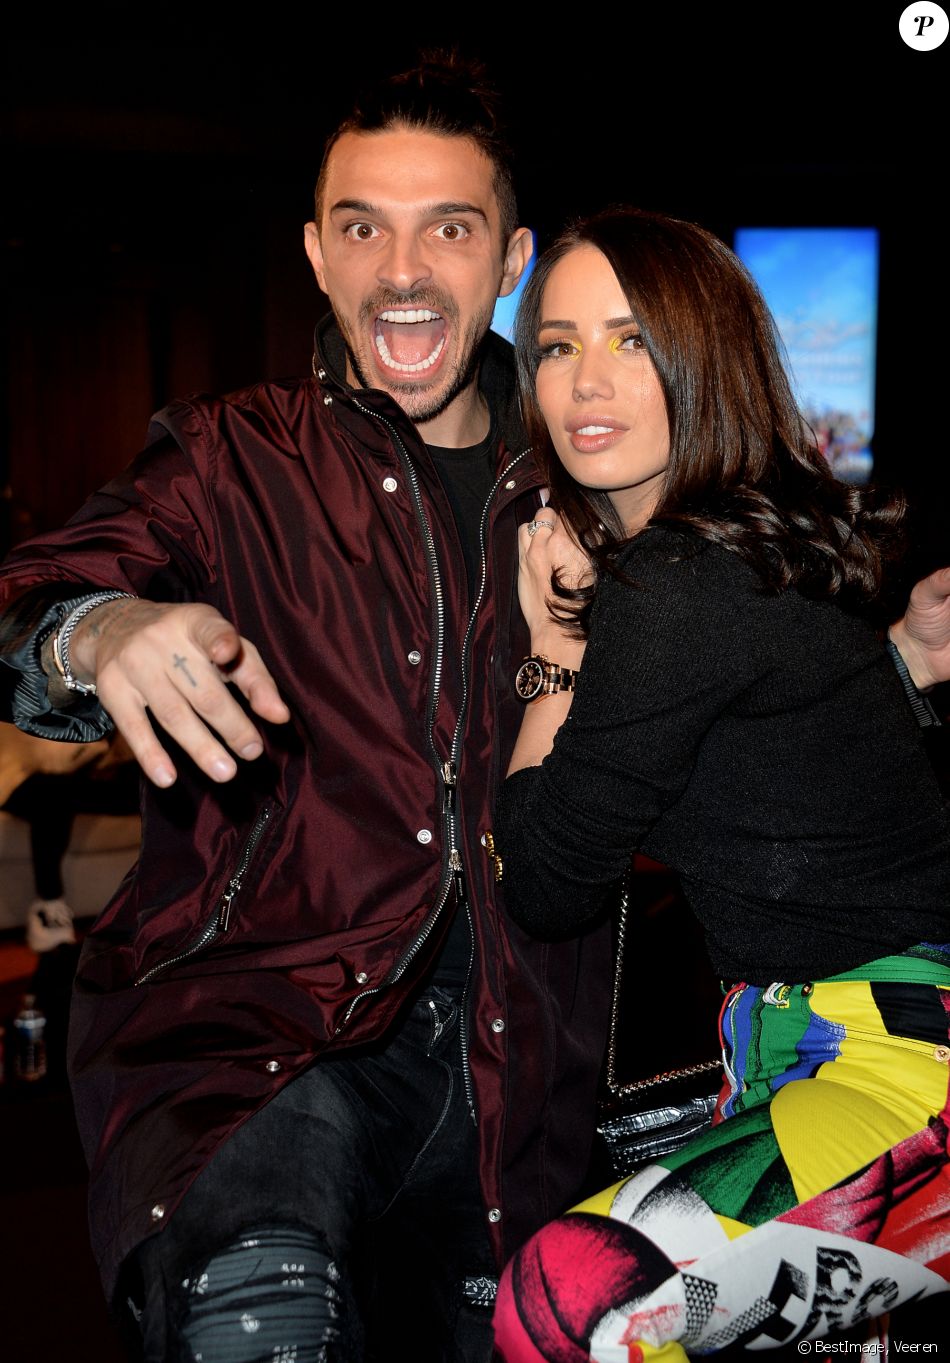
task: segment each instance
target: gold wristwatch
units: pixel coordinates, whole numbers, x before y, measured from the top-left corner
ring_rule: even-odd
[[[525,658],[515,676],[515,686],[516,692],[520,699],[526,702],[532,701],[542,696],[555,694],[561,691],[574,691],[578,672],[549,660],[545,655],[537,654]]]

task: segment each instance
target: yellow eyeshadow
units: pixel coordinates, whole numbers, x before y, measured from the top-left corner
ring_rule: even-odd
[[[631,338],[631,333],[622,335],[618,335],[611,338],[609,342],[609,350],[613,353],[618,353],[623,345]]]

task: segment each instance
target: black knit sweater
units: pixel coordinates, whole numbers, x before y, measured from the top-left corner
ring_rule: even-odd
[[[521,926],[540,937],[569,934],[601,911],[637,848],[677,870],[705,933],[712,965],[723,979],[761,984],[822,978],[921,941],[950,941],[950,821],[893,668],[871,626],[828,602],[810,601],[794,590],[767,596],[754,572],[734,554],[688,534],[657,527],[639,534],[623,560],[623,571],[636,585],[607,579],[598,591],[583,668],[570,714],[542,766],[522,770],[506,781],[499,799],[494,837],[503,859],[506,906]]]

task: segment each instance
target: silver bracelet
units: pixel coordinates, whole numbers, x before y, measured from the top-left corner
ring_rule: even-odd
[[[69,643],[74,630],[83,618],[101,605],[119,599],[134,599],[133,594],[114,590],[98,593],[86,598],[65,616],[52,638],[52,653],[54,662],[66,688],[82,695],[97,696],[97,687],[94,682],[86,683],[81,682],[73,676],[69,656]]]

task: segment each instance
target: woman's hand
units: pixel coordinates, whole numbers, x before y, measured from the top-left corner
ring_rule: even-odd
[[[544,655],[548,660],[575,671],[581,666],[586,641],[572,638],[551,614],[546,603],[552,595],[551,582],[553,571],[558,570],[561,584],[574,589],[593,581],[593,567],[588,557],[578,546],[557,514],[547,506],[539,510],[535,519],[519,529],[519,597],[522,610],[531,632],[531,653]],[[546,694],[526,704],[524,716],[509,768],[509,774],[526,767],[539,765],[550,751],[557,731],[569,713],[573,696],[573,691],[560,691],[554,694]]]
[[[559,654],[569,645],[580,652],[573,655],[578,661],[583,652],[583,644],[569,639],[562,626],[550,613],[548,602],[552,597],[552,573],[558,571],[560,584],[573,589],[593,581],[593,567],[587,554],[578,546],[561,518],[549,507],[542,507],[531,522],[519,528],[519,598],[523,614],[531,632],[532,651],[543,653],[548,645]],[[572,666],[567,657],[557,656],[556,661]]]

